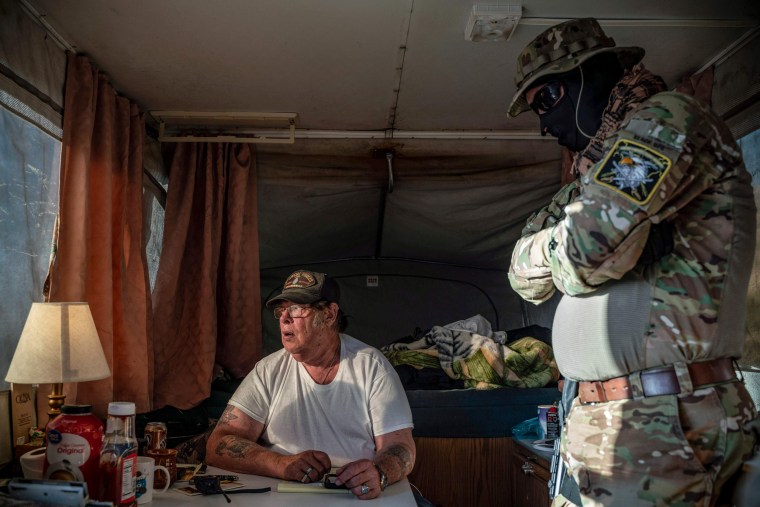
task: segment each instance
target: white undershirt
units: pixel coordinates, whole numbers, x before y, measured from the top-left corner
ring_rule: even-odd
[[[313,380],[304,366],[283,349],[262,359],[246,377],[228,402],[266,426],[259,444],[273,451],[285,454],[294,454],[310,449],[323,451],[329,455],[333,466],[339,466],[362,458],[373,459],[375,454],[374,437],[401,429],[413,427],[411,411],[402,385],[396,372],[381,352],[348,335],[341,334],[341,351],[335,379],[327,385],[320,385]]]

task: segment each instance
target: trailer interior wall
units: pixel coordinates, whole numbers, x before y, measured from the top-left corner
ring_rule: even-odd
[[[1,1],[0,6],[0,90],[3,94],[3,104],[9,108],[8,100],[13,97],[26,103],[31,109],[24,112],[16,111],[17,114],[33,116],[29,120],[39,125],[49,123],[60,129],[62,125],[61,121],[66,65],[66,56],[62,47],[53,40],[44,29],[24,11],[17,1]]]

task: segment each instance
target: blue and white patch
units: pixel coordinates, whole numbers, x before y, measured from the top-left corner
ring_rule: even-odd
[[[672,164],[669,158],[647,146],[627,139],[619,139],[601,165],[594,178],[598,184],[610,188],[636,203],[640,205],[646,204],[651,198],[669,170]]]

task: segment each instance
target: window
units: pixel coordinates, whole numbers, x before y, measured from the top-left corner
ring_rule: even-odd
[[[143,163],[144,167],[143,194],[144,232],[146,240],[146,252],[150,287],[151,291],[154,289],[162,247],[164,228],[164,220],[168,187],[168,174],[163,163],[159,142],[152,138],[147,136],[144,145]]]
[[[0,111],[0,284],[2,291],[3,302],[0,308],[0,372],[7,372],[32,302],[43,301],[42,291],[49,264],[53,233],[58,207],[58,189],[61,148],[61,141],[13,112],[25,106],[4,95]],[[0,380],[0,389],[10,389],[3,376]]]

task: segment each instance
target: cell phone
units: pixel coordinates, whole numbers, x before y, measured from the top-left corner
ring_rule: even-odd
[[[348,489],[345,484],[339,485],[336,484],[337,476],[336,474],[326,474],[323,480],[323,484],[326,489]]]

